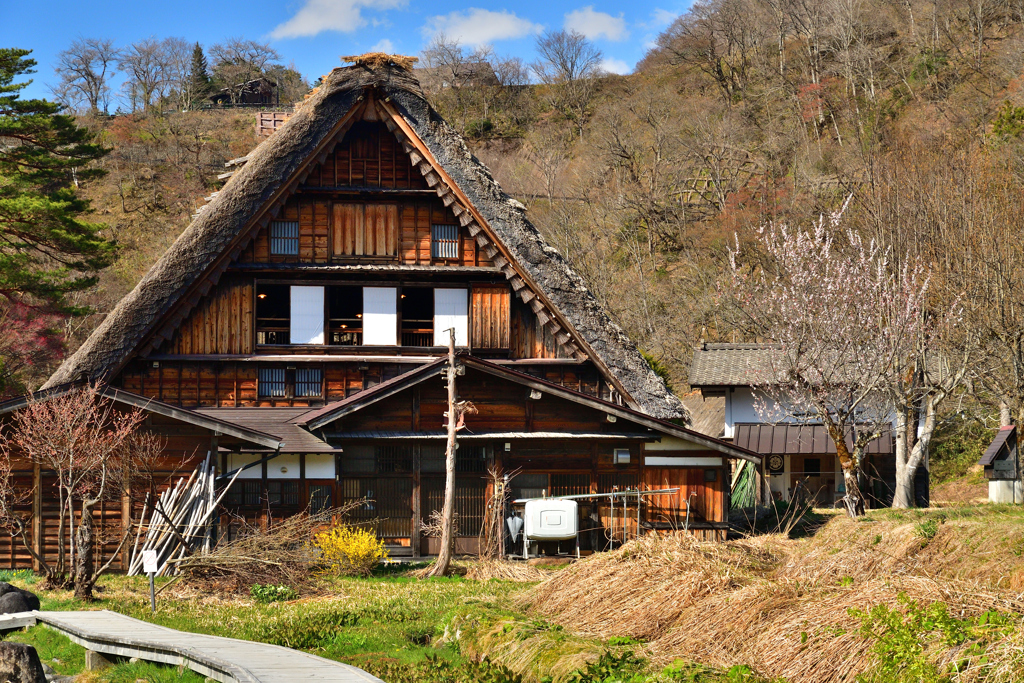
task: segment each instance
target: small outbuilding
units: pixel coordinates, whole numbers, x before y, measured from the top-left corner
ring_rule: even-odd
[[[1024,486],[1022,482],[1017,443],[1016,426],[1005,426],[1001,427],[993,441],[980,459],[979,464],[983,466],[985,476],[989,482],[989,501],[995,503],[1024,503]]]

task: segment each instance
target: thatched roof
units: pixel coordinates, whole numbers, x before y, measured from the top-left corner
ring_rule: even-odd
[[[526,218],[524,206],[504,193],[481,162],[470,152],[461,136],[428,105],[417,80],[404,68],[387,63],[375,68],[362,63],[333,70],[318,89],[275,134],[262,143],[248,156],[248,160],[139,283],[107,317],[75,354],[68,358],[49,380],[47,386],[87,375],[94,380],[105,380],[115,374],[189,291],[198,286],[208,289],[211,275],[216,279],[229,260],[253,237],[253,219],[281,196],[282,190],[335,130],[338,124],[372,87],[404,120],[462,192],[512,256],[517,268],[528,277],[569,325],[569,333],[600,368],[629,395],[626,399],[651,416],[666,418],[685,416],[685,409],[646,362],[623,330],[609,318],[583,281]]]

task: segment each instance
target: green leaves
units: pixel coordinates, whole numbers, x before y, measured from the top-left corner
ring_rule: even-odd
[[[102,174],[102,169],[88,167],[90,163],[103,157],[109,151],[95,143],[93,133],[77,125],[72,117],[61,114],[59,104],[37,99],[21,100],[20,93],[30,81],[16,82],[19,76],[30,74],[36,62],[28,57],[29,49],[0,48],[0,294],[8,299],[25,294],[39,298],[65,312],[82,312],[67,306],[64,295],[91,287],[96,282],[95,273],[112,262],[116,246],[101,235],[104,225],[82,220],[90,209],[87,201],[78,197],[75,190],[78,185]]]

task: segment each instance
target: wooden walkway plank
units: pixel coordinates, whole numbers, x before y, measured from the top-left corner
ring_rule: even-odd
[[[16,629],[41,623],[68,636],[72,641],[88,649],[104,654],[122,657],[132,657],[173,665],[184,665],[200,674],[225,683],[287,683],[293,681],[321,681],[337,683],[385,683],[379,679],[358,668],[285,647],[223,637],[185,632],[149,623],[110,611],[96,611],[46,612],[42,611],[0,615],[0,630]]]

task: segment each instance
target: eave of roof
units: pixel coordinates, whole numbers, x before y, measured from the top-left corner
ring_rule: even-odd
[[[146,412],[163,416],[210,430],[216,435],[230,436],[266,448],[277,449],[282,445],[280,440],[271,434],[223,420],[120,389],[104,386],[99,389],[98,393],[107,399],[140,409]],[[83,387],[84,382],[72,382],[50,388],[42,391],[13,398],[0,404],[0,416],[25,407],[32,401],[43,401],[62,396],[73,390]]]
[[[1012,425],[1010,426],[1004,426],[1000,428],[992,442],[983,454],[979,461],[979,464],[987,467],[992,465],[1006,445],[1011,436],[1015,436],[1016,426]]]

